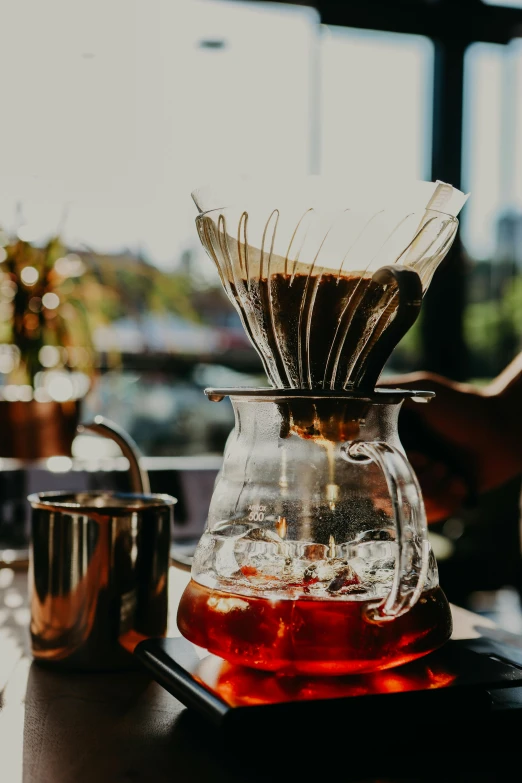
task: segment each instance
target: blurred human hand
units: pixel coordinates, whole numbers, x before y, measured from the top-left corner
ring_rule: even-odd
[[[521,471],[521,447],[517,436],[522,426],[522,405],[517,406],[515,414],[513,408],[494,385],[481,389],[468,384],[458,383],[432,373],[420,372],[388,378],[378,384],[382,386],[434,391],[436,396],[432,401],[423,404],[405,400],[399,419],[399,434],[413,468],[417,474],[424,498],[428,522],[433,523],[447,518],[458,511],[464,503],[479,494],[500,485]]]

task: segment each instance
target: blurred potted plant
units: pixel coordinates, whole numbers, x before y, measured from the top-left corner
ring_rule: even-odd
[[[28,460],[40,459],[58,455],[69,455],[79,419],[82,401],[92,385],[96,372],[95,356],[91,323],[84,302],[74,294],[76,288],[70,281],[85,273],[85,266],[79,256],[68,254],[59,237],[53,236],[42,246],[38,247],[18,237],[11,237],[0,231],[0,385],[0,456]]]

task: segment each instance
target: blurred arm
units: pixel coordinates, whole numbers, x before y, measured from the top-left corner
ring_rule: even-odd
[[[459,383],[435,374],[421,372],[391,378],[381,385],[434,390],[437,396],[430,402],[422,405],[406,401],[403,409],[407,414],[408,429],[414,431],[418,427],[421,433],[415,440],[414,451],[407,450],[408,432],[403,432],[408,455],[417,474],[423,490],[429,521],[443,519],[456,511],[469,496],[470,485],[474,493],[479,494],[495,488],[522,473],[522,352],[487,387],[477,388],[471,384]],[[422,431],[430,433],[441,446],[436,457],[429,451],[427,439],[424,449]],[[439,454],[445,451],[449,459],[441,459]]]

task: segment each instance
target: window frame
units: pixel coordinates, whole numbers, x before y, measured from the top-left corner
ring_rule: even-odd
[[[387,32],[420,35],[429,38],[434,44],[432,123],[431,180],[443,180],[461,189],[463,164],[464,82],[464,62],[467,48],[476,42],[507,44],[515,38],[522,37],[522,9],[487,4],[481,0],[362,0],[342,3],[337,0],[314,0],[310,2],[284,0],[287,4],[313,7],[317,12],[321,24]],[[431,284],[424,303],[421,329],[422,351],[422,368],[458,380],[467,380],[468,352],[464,337],[463,320],[466,303],[466,268],[465,253],[458,237]],[[261,0],[265,4],[273,4],[278,0]],[[254,4],[260,0],[246,0]],[[440,319],[441,308],[445,317]]]

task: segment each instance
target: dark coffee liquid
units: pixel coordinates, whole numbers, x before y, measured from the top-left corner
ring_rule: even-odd
[[[398,304],[397,289],[394,285],[384,287],[368,277],[356,276],[342,276],[331,273],[315,275],[277,273],[265,278],[240,282],[247,289],[248,311],[234,286],[235,299],[250,327],[249,332],[258,350],[264,355],[270,380],[278,387],[351,389],[361,384],[367,359],[378,338],[395,315]]]
[[[451,615],[446,597],[440,587],[425,591],[411,610],[392,621],[376,623],[368,619],[366,612],[372,601],[350,600],[328,601],[309,599],[277,600],[231,593],[216,589],[211,589],[191,580],[183,593],[177,615],[177,624],[182,635],[193,643],[234,664],[287,674],[341,675],[375,671],[401,665],[435,650],[447,641],[452,632]]]

